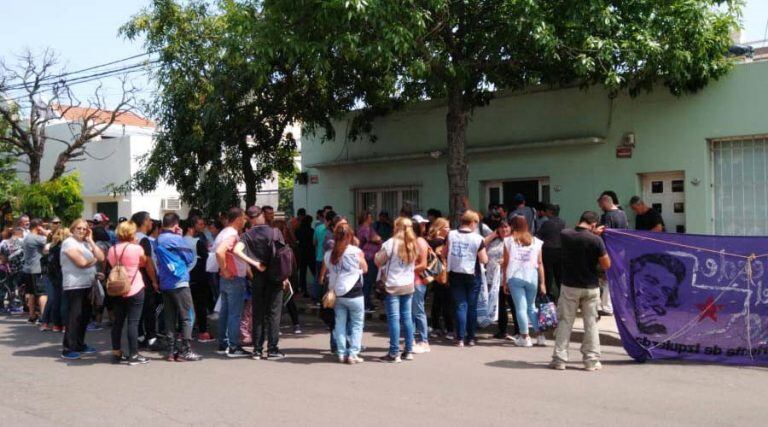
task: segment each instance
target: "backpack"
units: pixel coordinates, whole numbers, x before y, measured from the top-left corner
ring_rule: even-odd
[[[128,278],[127,270],[122,263],[122,258],[126,250],[130,244],[126,244],[118,258],[116,247],[114,247],[116,259],[116,264],[110,271],[106,281],[106,293],[110,296],[121,296],[125,295],[129,292],[138,272],[134,275],[133,279],[129,281]]]
[[[276,229],[273,229],[272,248],[272,256],[267,271],[267,275],[270,280],[276,282],[282,282],[292,276],[295,263],[294,255],[292,249],[281,239],[280,239]]]

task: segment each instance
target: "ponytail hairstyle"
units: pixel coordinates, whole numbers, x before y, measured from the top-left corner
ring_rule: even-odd
[[[533,238],[529,230],[529,226],[525,217],[521,215],[517,215],[512,218],[512,236],[514,240],[523,246],[529,246],[532,244]]]
[[[354,236],[353,232],[347,223],[339,223],[333,230],[334,246],[331,252],[330,260],[332,265],[337,265],[341,259],[348,246],[352,243]]]
[[[402,244],[398,247],[398,255],[402,261],[409,264],[415,262],[418,254],[417,239],[416,234],[414,233],[412,220],[404,217],[400,217],[395,221],[393,238],[401,241]]]

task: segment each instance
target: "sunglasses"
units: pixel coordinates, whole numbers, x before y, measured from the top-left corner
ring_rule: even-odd
[[[53,221],[55,222],[51,222],[51,224],[58,225],[62,223],[59,221]]]

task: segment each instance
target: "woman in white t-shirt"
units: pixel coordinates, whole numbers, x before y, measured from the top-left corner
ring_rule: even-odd
[[[340,223],[334,228],[333,235],[334,244],[332,249],[325,252],[324,257],[324,265],[328,275],[328,285],[337,297],[334,309],[335,315],[335,323],[333,334],[336,345],[339,362],[351,364],[362,363],[363,359],[359,357],[364,323],[364,307],[363,276],[367,271],[368,267],[363,252],[360,248],[353,246],[354,234],[347,223]]]
[[[524,216],[514,216],[512,220],[512,235],[504,240],[504,254],[502,268],[504,285],[511,294],[513,298],[519,326],[520,336],[513,342],[518,346],[532,348],[533,344],[529,334],[529,324],[537,335],[537,345],[542,346],[546,345],[545,337],[539,330],[537,309],[535,303],[537,290],[546,295],[542,251],[543,242],[531,235],[527,221]]]
[[[390,341],[388,354],[382,357],[380,361],[392,363],[399,363],[402,359],[413,360],[414,328],[412,316],[412,299],[414,291],[415,265],[417,261],[418,253],[417,239],[410,219],[401,217],[396,220],[393,232],[393,237],[385,242],[375,257],[375,263],[381,270],[381,274],[386,276],[386,296],[385,301]],[[399,347],[401,319],[404,327],[405,349],[401,356]]]

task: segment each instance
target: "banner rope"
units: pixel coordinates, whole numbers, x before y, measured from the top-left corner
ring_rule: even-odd
[[[744,268],[737,273],[736,277],[745,271],[747,278],[747,283],[749,287],[756,286],[753,279],[752,263],[759,258],[768,257],[768,253],[759,255],[753,253],[746,255],[731,253],[721,250],[721,251],[674,242],[664,240],[646,236],[640,236],[633,234],[620,231],[615,229],[605,230],[612,234],[618,234],[637,239],[651,241],[661,244],[675,246],[691,250],[707,252],[722,255],[726,255],[746,260]],[[699,314],[673,334],[666,337],[659,343],[650,347],[644,347],[638,343],[651,357],[651,351],[659,347],[665,342],[670,341],[686,333],[696,325],[700,320],[702,314]],[[753,347],[751,337],[751,301],[746,301],[746,313],[745,322],[747,337],[747,342],[750,359],[754,359],[753,352]],[[705,311],[710,309],[724,295],[727,290],[724,289],[710,304],[705,307]],[[748,298],[752,296],[752,292],[749,288]]]

